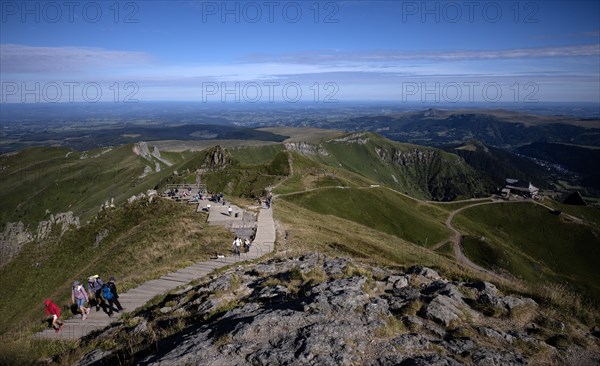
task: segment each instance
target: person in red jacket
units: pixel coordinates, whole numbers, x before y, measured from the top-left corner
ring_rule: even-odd
[[[51,299],[46,299],[44,302],[47,320],[52,326],[55,330],[57,334],[64,324],[60,319],[61,312],[59,307],[54,303],[53,303]]]

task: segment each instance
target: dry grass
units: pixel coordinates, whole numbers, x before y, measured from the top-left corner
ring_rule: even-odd
[[[382,319],[383,325],[377,328],[374,332],[374,336],[378,338],[389,338],[394,337],[400,334],[406,333],[409,331],[404,324],[399,319],[392,315],[389,315]]]
[[[453,266],[450,260],[429,250],[405,241],[399,238],[335,216],[318,214],[282,200],[278,200],[274,206],[276,215],[283,233],[276,249],[278,253],[287,256],[293,256],[313,252],[319,252],[327,255],[352,257],[366,263],[391,266],[409,266],[417,264],[433,267],[442,267],[449,268]]]
[[[413,300],[406,305],[401,309],[401,313],[406,316],[416,316],[416,315],[424,305],[422,301],[418,300]]]
[[[3,338],[7,340],[0,345],[0,352],[6,360],[15,359],[18,364],[29,363],[33,359],[61,353],[43,346],[30,346],[27,337],[38,328],[37,318],[44,312],[40,307],[44,297],[52,297],[58,305],[68,303],[70,285],[74,279],[80,280],[92,273],[97,273],[105,278],[110,275],[117,277],[119,289],[122,293],[146,281],[213,256],[214,252],[227,250],[234,235],[219,226],[207,226],[204,215],[195,213],[194,207],[158,199],[155,203],[134,208],[118,208],[92,224],[70,233],[52,247],[55,258],[51,258],[41,267],[34,271],[53,272],[52,281],[35,281],[49,288],[29,285],[25,280],[30,273],[23,274],[23,270],[32,272],[29,256],[21,256],[16,259],[21,265],[3,269],[3,291],[11,292],[11,278],[19,278],[17,291],[23,287],[27,290],[27,297],[15,294],[14,299],[27,300],[24,304],[14,304],[3,315],[12,315],[12,320],[3,323]],[[107,228],[112,234],[101,242],[98,248],[93,248],[89,245],[99,228]],[[34,352],[21,353],[19,349],[35,348]],[[31,296],[40,298],[31,302]]]

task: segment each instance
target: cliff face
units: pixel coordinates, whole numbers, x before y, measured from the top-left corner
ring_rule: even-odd
[[[362,175],[375,181],[419,198],[443,201],[453,200],[460,196],[465,197],[485,196],[489,194],[480,176],[459,156],[434,148],[400,143],[389,140],[373,133],[354,133],[346,136],[326,141],[321,145],[328,153],[328,158],[322,160],[330,165],[339,166]]]
[[[484,282],[459,282],[446,280],[429,268],[414,267],[404,272],[360,265],[346,259],[333,259],[314,254],[294,259],[275,259],[265,263],[231,269],[200,284],[167,296],[160,303],[117,323],[83,342],[82,347],[93,350],[79,359],[79,365],[140,364],[180,365],[184,364],[217,365],[516,365],[548,363],[583,364],[598,361],[599,340],[588,331],[574,330],[559,321],[541,314],[538,304],[532,299],[501,293],[494,285]],[[556,340],[576,336],[566,335],[568,330],[582,338],[570,343]],[[100,345],[114,344],[112,349],[99,349]],[[572,343],[585,344],[586,350]]]
[[[215,146],[207,151],[207,152],[202,168],[210,171],[222,169],[231,164],[232,161],[230,153],[226,149],[219,146]]]
[[[53,228],[57,226],[57,233],[60,238],[70,227],[80,228],[80,219],[70,211],[64,213],[50,214],[48,220],[39,221],[35,235],[28,231],[24,223],[20,221],[15,223],[9,222],[5,225],[4,230],[0,235],[0,268],[6,264],[17,255],[23,249],[23,245],[36,240],[41,243],[48,238],[52,232]]]
[[[460,157],[443,154],[438,150],[414,149],[403,151],[393,149],[389,152],[383,148],[376,152],[383,159],[389,159],[399,171],[401,176],[407,181],[426,191],[432,199],[443,201],[453,200],[458,196],[480,195],[485,192],[481,180]]]
[[[4,230],[0,235],[0,268],[6,264],[20,252],[24,244],[33,240],[33,236],[25,227],[24,223],[20,221],[18,222],[9,222],[5,225]]]

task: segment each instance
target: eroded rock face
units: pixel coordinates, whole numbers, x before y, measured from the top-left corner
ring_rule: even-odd
[[[355,133],[343,137],[335,138],[329,141],[340,143],[355,144],[363,145],[367,143],[369,141],[369,137],[364,133]]]
[[[411,151],[396,151],[393,156],[392,161],[397,164],[401,166],[421,165],[422,166],[429,165],[434,160],[439,158],[439,153],[435,150],[430,150],[414,149]]]
[[[222,169],[228,166],[232,161],[230,153],[226,149],[219,146],[215,146],[207,151],[207,154],[204,162],[202,168],[210,171]]]
[[[108,344],[115,337],[129,340],[128,346],[102,352],[93,351],[83,357],[78,365],[108,365],[115,362],[151,365],[377,365],[522,365],[536,363],[532,358],[541,350],[546,354],[559,353],[555,348],[536,338],[536,333],[528,333],[528,325],[510,318],[510,308],[529,307],[532,312],[538,311],[534,300],[511,295],[506,297],[492,284],[482,282],[470,283],[449,281],[430,268],[414,267],[403,273],[382,268],[360,265],[349,260],[312,254],[300,258],[288,259],[274,259],[264,263],[237,267],[208,279],[204,283],[177,291],[154,306],[137,314],[126,324],[116,324],[86,342]],[[507,311],[489,316],[483,313],[481,297],[492,298]],[[150,333],[166,335],[155,343],[145,341]],[[130,349],[139,350],[132,355]]]
[[[151,162],[155,162],[155,169],[157,173],[161,170],[159,162],[172,167],[173,163],[166,159],[162,157],[159,150],[157,146],[153,146],[152,151],[151,152],[147,142],[141,141],[134,144],[132,149],[133,153]],[[144,174],[140,177],[142,178],[151,173],[152,173],[152,168],[148,166],[144,169]],[[146,171],[149,167],[150,171]]]
[[[285,144],[287,151],[293,151],[297,152],[301,154],[310,156],[313,155],[327,156],[330,154],[320,145],[315,145],[304,142],[291,142]]]
[[[63,213],[57,213],[56,215],[50,214],[50,218],[47,220],[39,222],[37,229],[37,233],[36,238],[39,241],[47,239],[50,234],[52,229],[54,225],[59,225],[60,229],[60,235],[64,234],[71,226],[78,228],[80,227],[80,222],[79,217],[76,216],[70,211]]]
[[[0,268],[6,264],[20,252],[24,244],[33,240],[33,236],[25,227],[24,222],[18,221],[20,222],[8,222],[5,226],[3,232],[0,233]]]
[[[50,214],[48,219],[39,222],[36,231],[32,234],[28,229],[23,222],[8,222],[5,226],[3,232],[0,232],[0,268],[8,263],[22,250],[24,245],[35,240],[42,242],[49,237],[54,227],[58,227],[57,235],[61,236],[71,227],[80,228],[80,219],[70,211],[62,213],[52,214],[51,215],[47,209],[46,214]]]
[[[147,143],[143,141],[141,141],[133,145],[133,152],[137,155],[141,156],[146,159],[151,160],[151,155]]]

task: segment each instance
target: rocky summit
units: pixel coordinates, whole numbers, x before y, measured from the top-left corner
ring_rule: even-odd
[[[138,312],[83,340],[81,349],[88,350],[79,360],[78,365],[140,364],[147,365],[455,365],[598,364],[599,338],[588,330],[576,329],[539,311],[540,306],[533,299],[503,293],[491,283],[451,281],[442,277],[434,269],[417,267],[402,271],[365,265],[348,259],[326,257],[319,254],[310,254],[299,258],[273,259],[264,263],[233,267],[170,294]]]

